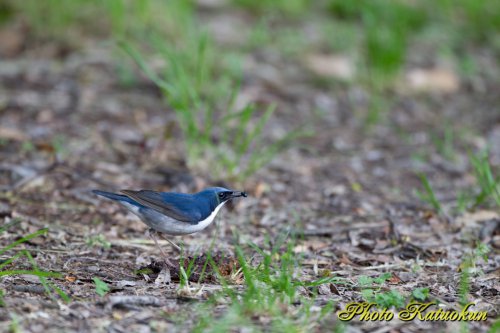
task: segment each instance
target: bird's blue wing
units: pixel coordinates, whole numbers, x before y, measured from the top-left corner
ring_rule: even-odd
[[[177,193],[165,193],[148,190],[135,191],[129,190],[121,190],[122,193],[141,204],[147,207],[155,210],[165,215],[180,221],[190,223],[196,223],[202,220],[202,213],[194,201],[194,199],[189,195]]]

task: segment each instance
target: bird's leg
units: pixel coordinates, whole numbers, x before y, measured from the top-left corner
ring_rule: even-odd
[[[161,234],[159,232],[158,234],[160,237],[168,242],[180,253],[182,252],[182,249],[172,241]]]
[[[167,254],[162,247],[161,247],[156,238],[156,231],[151,229],[149,229],[147,233],[148,233],[148,235],[154,242],[156,246],[157,246],[161,253],[164,258],[166,264],[171,267],[175,267],[170,261]]]

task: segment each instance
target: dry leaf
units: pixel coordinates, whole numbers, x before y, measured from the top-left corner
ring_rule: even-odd
[[[392,284],[398,284],[402,281],[396,274],[392,274],[392,276],[387,280]]]
[[[72,283],[76,281],[77,278],[75,277],[77,276],[67,275],[65,276],[65,280]]]

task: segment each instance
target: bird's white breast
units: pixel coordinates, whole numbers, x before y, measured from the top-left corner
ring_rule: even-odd
[[[219,204],[211,214],[205,219],[201,221],[197,224],[191,226],[195,227],[195,230],[191,232],[191,233],[203,230],[204,229],[213,222],[213,221],[215,217],[218,213],[219,211],[225,203],[224,201],[223,203]]]

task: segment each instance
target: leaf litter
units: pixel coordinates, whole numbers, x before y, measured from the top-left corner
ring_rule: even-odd
[[[477,258],[468,293],[478,309],[488,311],[489,322],[474,324],[471,330],[485,332],[499,312],[500,237],[498,208],[487,207],[449,217],[434,213],[411,192],[421,186],[417,171],[436,175],[430,183],[438,189],[436,195],[445,202],[474,181],[465,163],[442,160],[428,133],[429,127],[456,119],[455,126],[474,129],[467,142],[478,148],[498,132],[498,116],[493,105],[499,105],[495,75],[481,83],[462,81],[451,68],[413,69],[405,73],[407,88],[397,92],[397,102],[389,116],[389,124],[378,124],[368,136],[358,110],[367,110],[368,94],[361,84],[339,84],[333,94],[319,82],[304,80],[312,75],[351,80],[355,72],[350,58],[311,53],[304,68],[269,51],[249,55],[242,99],[280,103],[268,135],[307,123],[314,124],[315,133],[276,158],[245,185],[254,198],[237,203],[221,215],[216,225],[204,232],[183,238],[187,256],[182,258],[170,251],[178,266],[167,269],[155,246],[144,236],[145,226],[119,207],[97,199],[88,192],[94,188],[149,188],[193,192],[220,180],[189,172],[180,146],[181,140],[172,114],[161,100],[158,88],[140,78],[135,87],[122,86],[114,72],[109,48],[82,51],[53,48],[24,50],[16,40],[24,37],[16,25],[10,34],[1,33],[0,40],[9,39],[8,56],[0,66],[0,217],[3,225],[19,218],[19,227],[0,233],[1,247],[47,226],[49,233],[23,243],[41,269],[63,273],[63,278],[53,281],[73,300],[68,303],[50,301],[39,279],[29,275],[5,276],[0,282],[5,305],[0,310],[1,328],[6,328],[15,318],[27,331],[188,331],[194,326],[193,304],[208,303],[209,297],[224,289],[221,278],[239,290],[245,285],[241,264],[235,255],[234,244],[279,245],[278,234],[297,239],[292,251],[301,264],[292,278],[304,282],[333,277],[343,278],[344,283],[325,283],[315,289],[311,287],[296,288],[301,294],[314,298],[314,307],[324,308],[333,299],[337,311],[350,302],[363,300],[359,279],[374,281],[386,272],[391,275],[379,286],[383,293],[395,290],[406,296],[428,287],[428,297],[454,308],[460,308],[460,283],[464,258],[474,255],[479,239],[492,249],[486,260]],[[453,324],[398,322],[387,324],[384,330],[413,331],[420,329],[457,329]],[[314,327],[317,331],[330,330],[339,323],[332,312]],[[218,317],[229,307],[231,300],[219,299],[212,309]],[[352,331],[370,331],[373,323],[351,322]],[[253,318],[264,328],[269,328],[271,317],[264,314]],[[5,269],[30,269],[27,260],[9,264]],[[457,147],[458,162],[467,160],[467,148]],[[254,268],[262,264],[263,257],[256,254],[248,260]],[[215,236],[217,251],[202,253],[210,248]],[[185,287],[180,286],[187,269],[189,273]],[[430,100],[422,94],[430,90],[434,93]],[[423,163],[417,153],[430,155]],[[100,296],[95,281],[102,281]],[[232,34],[221,39],[236,40]],[[59,57],[69,51],[73,56]],[[405,133],[414,141],[405,140]]]

